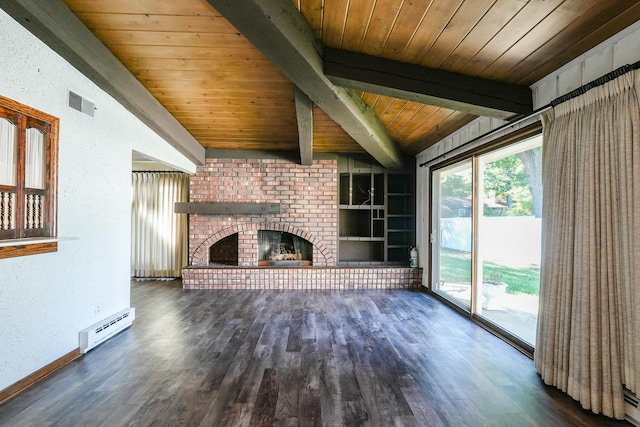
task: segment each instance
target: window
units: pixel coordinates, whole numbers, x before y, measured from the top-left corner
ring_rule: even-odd
[[[57,153],[58,119],[45,113],[0,96],[0,259],[17,256],[56,251],[56,215]]]
[[[480,322],[494,330],[527,351],[532,352],[536,337],[538,306],[542,224],[541,211],[542,188],[541,173],[542,138],[537,125],[522,134],[517,134],[506,140],[470,153],[465,156],[432,168],[431,215],[432,237],[432,290]]]

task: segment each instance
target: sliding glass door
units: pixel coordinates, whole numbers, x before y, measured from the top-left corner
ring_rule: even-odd
[[[433,286],[434,290],[461,307],[469,310],[471,306],[472,277],[472,218],[473,204],[472,165],[471,161],[467,160],[435,171],[433,175],[433,200],[434,234],[432,238],[437,248],[434,252],[433,265],[434,277]]]
[[[535,344],[538,305],[541,247],[542,196],[541,165],[542,152],[541,136],[478,156],[479,194],[483,199],[478,225],[477,254],[478,277],[483,277],[478,282],[478,303],[475,308],[475,313],[504,329],[531,345]]]
[[[542,186],[541,179],[541,135],[524,141],[474,156],[464,161],[437,169],[432,174],[432,290],[471,314],[533,346],[535,339],[538,308],[541,237]]]

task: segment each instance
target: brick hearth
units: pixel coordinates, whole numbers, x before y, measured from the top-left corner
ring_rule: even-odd
[[[421,285],[422,269],[418,268],[388,267],[355,268],[347,267],[312,267],[298,268],[246,267],[240,268],[190,267],[183,270],[183,289],[268,289],[291,290],[319,290],[388,289],[415,289]]]

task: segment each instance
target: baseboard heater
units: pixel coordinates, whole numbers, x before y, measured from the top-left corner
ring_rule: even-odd
[[[624,395],[625,405],[625,420],[636,426],[640,426],[640,402],[638,398],[633,394],[629,391],[625,389]]]
[[[102,343],[123,330],[130,326],[135,318],[135,308],[129,307],[83,330],[79,334],[79,349],[83,354]]]

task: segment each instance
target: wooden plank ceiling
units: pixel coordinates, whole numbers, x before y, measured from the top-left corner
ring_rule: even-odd
[[[205,0],[63,0],[74,13],[206,149],[298,150],[298,136],[293,83]],[[625,0],[292,0],[324,46],[512,84],[529,85],[640,19],[640,2]],[[359,91],[358,95],[369,106],[404,153],[414,155],[474,119],[473,115],[425,104]],[[319,108],[314,107],[313,151],[318,152],[357,152],[363,149]]]

